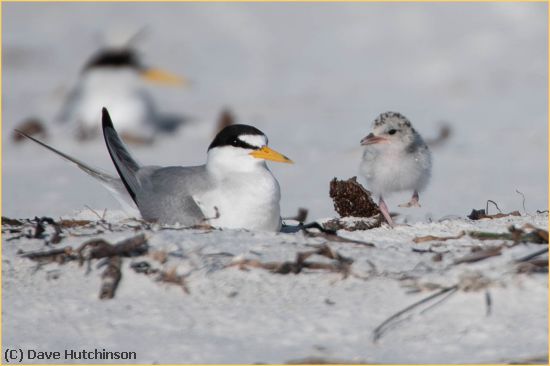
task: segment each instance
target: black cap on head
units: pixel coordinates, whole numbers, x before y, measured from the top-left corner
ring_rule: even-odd
[[[117,67],[126,67],[133,68],[137,70],[144,69],[140,62],[138,55],[134,50],[126,48],[121,49],[105,49],[101,50],[91,57],[91,58],[85,66],[83,70],[88,70],[93,68],[110,67],[112,68]]]
[[[226,127],[218,133],[210,145],[208,149],[209,150],[216,147],[229,146],[239,147],[247,149],[258,149],[259,147],[251,145],[248,143],[237,138],[242,135],[253,135],[266,136],[263,132],[256,128],[252,126],[241,124],[235,124]]]

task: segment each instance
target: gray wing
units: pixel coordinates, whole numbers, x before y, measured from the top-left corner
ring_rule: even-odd
[[[16,132],[63,158],[67,161],[72,163],[89,175],[103,184],[107,189],[113,193],[115,197],[128,212],[135,215],[137,212],[135,205],[129,195],[122,181],[119,179],[111,175],[96,168],[94,168],[83,162],[60,151],[48,145],[43,142],[28,135],[19,130],[15,130]]]
[[[142,216],[145,220],[158,222],[164,224],[173,224],[178,223],[185,226],[190,226],[203,223],[206,218],[195,200],[195,196],[211,188],[212,184],[204,166],[194,167],[167,167],[163,168],[151,167],[142,167],[136,175],[141,187],[136,191],[136,200]]]

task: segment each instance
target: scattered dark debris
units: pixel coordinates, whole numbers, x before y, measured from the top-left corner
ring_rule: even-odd
[[[547,210],[536,210],[536,213],[539,214],[545,213],[549,213],[549,211]]]
[[[353,177],[345,181],[342,181],[335,178],[330,182],[330,189],[329,194],[333,201],[336,212],[342,217],[372,217],[380,213],[379,209],[372,199],[371,192],[367,190],[359,183],[357,181],[356,177]]]
[[[16,143],[21,143],[26,140],[23,135],[18,131],[20,131],[30,136],[35,136],[39,137],[43,139],[47,138],[47,131],[45,126],[43,122],[39,119],[35,117],[31,117],[21,122],[15,130],[12,135],[12,140]]]
[[[102,239],[94,239],[84,242],[76,251],[78,255],[80,264],[81,264],[86,260],[105,258],[105,257],[122,256],[129,257],[142,255],[148,252],[148,244],[144,233],[139,235],[125,239],[118,243],[113,245]]]
[[[90,269],[91,260],[105,258],[98,266],[108,265],[102,275],[102,284],[99,295],[100,299],[109,299],[113,298],[121,276],[122,257],[128,257],[146,254],[148,250],[148,246],[146,238],[144,234],[139,235],[123,240],[118,243],[113,245],[102,239],[93,239],[85,242],[76,250],[69,246],[42,251],[25,252],[19,251],[18,254],[22,257],[36,261],[41,265],[54,262],[60,264],[77,260],[81,264],[86,260]],[[48,220],[40,220],[36,221],[38,226],[45,222],[51,222]]]
[[[487,212],[483,209],[478,209],[480,210],[473,209],[471,213],[467,217],[472,220],[489,219],[495,219],[504,217],[515,216],[521,216],[520,212],[519,211],[515,211],[508,213],[504,213],[498,212],[500,213],[490,215],[486,213]]]
[[[186,276],[177,274],[177,267],[173,267],[173,268],[167,271],[160,271],[158,278],[157,276],[157,281],[173,284],[180,286],[185,293],[189,294],[190,292],[185,279]]]
[[[152,267],[150,263],[146,261],[138,261],[140,262],[135,262],[130,265],[131,268],[137,273],[141,273],[149,275],[149,274],[153,274],[158,272],[158,269]]]
[[[516,193],[520,194],[522,197],[522,206],[525,213],[526,213],[525,202],[526,201],[525,196],[522,192],[517,189],[516,188]]]
[[[76,260],[78,257],[74,251],[72,247],[68,246],[63,248],[58,248],[45,251],[36,251],[28,252],[18,251],[18,254],[22,257],[30,259],[44,264],[47,263],[55,262],[59,264],[63,264],[69,261]]]
[[[428,307],[421,312],[425,312],[427,310],[440,303],[441,301],[446,299],[456,292],[459,288],[459,285],[453,285],[455,286],[447,287],[443,288],[437,292],[414,303],[399,311],[388,318],[375,328],[373,332],[373,341],[375,342],[379,340],[387,331],[393,328],[400,323],[404,316],[410,314],[414,310],[420,306],[425,304],[432,303]],[[446,296],[435,304],[431,301],[439,298],[443,296],[444,295]]]
[[[296,216],[292,217],[283,218],[283,220],[292,220],[297,221],[301,223],[303,223],[306,221],[308,214],[308,209],[304,208],[299,208]]]
[[[455,259],[453,262],[455,265],[463,263],[471,263],[483,260],[492,257],[501,255],[502,246],[496,246],[498,247],[493,247],[485,249],[475,251],[463,257]]]
[[[419,237],[415,237],[413,240],[414,243],[421,243],[429,241],[444,241],[458,239],[462,238],[465,234],[464,230],[458,234],[459,235],[453,236],[440,237],[431,235]]]
[[[548,273],[548,258],[541,259],[535,258],[518,264],[516,268],[517,273]]]
[[[336,218],[323,223],[324,228],[334,231],[340,230],[353,231],[362,230],[368,230],[373,228],[380,227],[382,222],[382,215],[379,214],[375,216],[370,218],[347,218],[347,220],[344,220]]]
[[[106,263],[107,267],[102,274],[102,284],[100,290],[99,299],[112,299],[115,295],[116,290],[122,276],[121,272],[122,260],[120,256],[114,256],[107,259]]]
[[[177,267],[173,267],[173,268],[167,271],[162,270],[158,268],[153,267],[148,261],[141,261],[137,262],[133,262],[130,266],[135,272],[147,275],[157,275],[155,278],[156,281],[179,285],[185,293],[189,294],[190,292],[185,279],[186,276],[177,274]]]
[[[527,243],[527,242],[539,244],[548,244],[548,231],[541,229],[529,224],[525,224],[522,228],[517,228],[513,225],[508,228],[509,232],[507,233],[496,233],[479,231],[461,232],[455,236],[440,237],[431,235],[413,238],[413,242],[420,243],[431,241],[442,241],[459,239],[467,235],[474,239],[481,240],[506,240],[513,241],[515,244],[520,243]]]
[[[489,212],[489,203],[491,203],[495,206],[499,213],[503,213],[502,212],[495,201],[491,200],[487,200],[486,207],[486,211],[487,215]]]
[[[336,304],[335,302],[330,299],[326,298],[324,301],[324,302],[326,305],[330,305],[331,306]]]
[[[322,227],[322,226],[315,222],[310,224],[304,225],[301,228],[304,232],[306,236],[313,237],[321,237],[333,242],[348,243],[356,244],[366,246],[372,247],[376,246],[372,243],[357,240],[349,239],[337,235],[336,231]],[[315,232],[307,230],[310,228],[318,229],[321,232]]]
[[[218,133],[225,128],[236,123],[236,119],[234,115],[231,110],[227,107],[223,108],[219,116],[215,133],[216,134]]]
[[[343,256],[333,250],[328,245],[324,244],[315,250],[297,253],[295,261],[275,262],[262,262],[258,260],[244,259],[230,263],[227,267],[237,266],[242,270],[248,270],[248,267],[260,268],[265,269],[273,273],[282,274],[287,274],[291,273],[296,274],[300,273],[304,268],[318,270],[326,270],[332,272],[342,273],[345,279],[349,274],[353,260]],[[307,259],[314,255],[318,255],[326,257],[333,260],[333,263],[317,262],[308,262]]]
[[[21,220],[8,218],[4,216],[1,217],[2,226],[6,225],[11,226],[20,226],[24,225],[24,222],[22,221]]]
[[[490,316],[492,312],[492,298],[489,290],[487,289],[486,288],[485,295],[486,312],[486,316]]]
[[[444,145],[452,135],[452,129],[449,123],[447,122],[441,122],[439,129],[438,134],[435,138],[429,139],[426,140],[426,144],[431,148],[438,148]]]
[[[545,248],[518,259],[515,261],[517,264],[516,271],[519,273],[548,273],[548,257],[542,258],[537,258],[544,254],[548,254],[548,247]]]

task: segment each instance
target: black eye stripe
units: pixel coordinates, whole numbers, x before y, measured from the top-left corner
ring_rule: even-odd
[[[250,144],[239,139],[234,139],[231,144],[232,146],[247,149],[258,150],[261,148]]]

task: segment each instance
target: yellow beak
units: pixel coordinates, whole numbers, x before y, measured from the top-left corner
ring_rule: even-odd
[[[184,78],[164,70],[155,68],[151,68],[143,71],[141,75],[144,79],[150,82],[167,85],[178,86],[183,86],[189,84],[188,80]]]
[[[293,163],[293,161],[289,159],[289,158],[274,150],[266,146],[263,146],[263,147],[250,153],[250,155],[256,158],[268,160],[276,162],[291,163]]]

